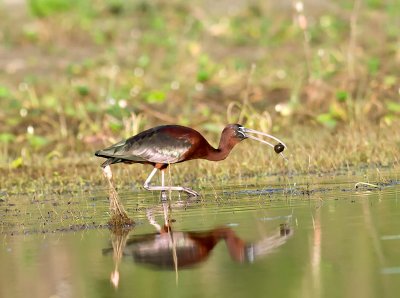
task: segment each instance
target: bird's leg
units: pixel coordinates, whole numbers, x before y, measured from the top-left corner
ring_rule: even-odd
[[[150,224],[156,228],[157,232],[160,232],[161,231],[161,227],[156,221],[153,214],[153,213],[151,209],[146,212],[146,214],[147,218]]]
[[[168,213],[169,206],[165,203],[167,202],[163,202],[164,219],[164,223],[165,227],[169,227],[169,211]]]
[[[155,167],[148,177],[143,185],[145,189],[149,190],[164,191],[183,191],[187,193],[188,195],[193,196],[200,196],[200,194],[191,189],[185,187],[177,186],[164,186],[166,185],[158,186],[152,186],[151,187],[150,182],[152,178],[155,174],[157,170]]]
[[[154,168],[146,180],[143,186],[144,186],[144,188],[148,190],[152,190],[151,186],[149,185],[152,178],[155,174],[157,170],[157,168]]]
[[[163,170],[161,170],[161,177],[162,187],[165,187],[165,171]],[[167,201],[167,195],[165,190],[162,190],[161,193],[161,199],[163,202]]]

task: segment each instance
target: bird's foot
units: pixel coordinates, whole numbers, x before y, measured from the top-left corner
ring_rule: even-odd
[[[167,197],[167,193],[164,189],[164,191],[161,191],[161,200],[162,202],[166,202],[168,198]]]
[[[193,190],[189,188],[183,187],[183,189],[181,189],[189,195],[187,196],[200,197],[200,194]]]

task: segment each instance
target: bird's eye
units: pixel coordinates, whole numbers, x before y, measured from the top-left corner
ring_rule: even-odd
[[[246,136],[245,132],[239,129],[238,131],[237,129],[237,136],[241,138],[246,138]]]
[[[285,148],[283,144],[281,143],[279,143],[274,146],[274,151],[278,154],[284,151]]]

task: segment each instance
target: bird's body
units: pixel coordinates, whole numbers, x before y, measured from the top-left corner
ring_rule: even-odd
[[[194,159],[222,160],[226,158],[230,151],[236,143],[235,141],[225,143],[223,139],[218,149],[213,148],[201,134],[192,128],[178,125],[165,125],[155,127],[142,132],[126,140],[121,141],[105,149],[95,152],[96,156],[108,158],[103,166],[120,162],[127,163],[137,163],[150,164],[159,169],[163,169],[172,164]]]
[[[212,147],[204,137],[200,133],[193,129],[188,127],[177,125],[166,125],[154,127],[102,150],[97,151],[94,155],[108,159],[101,165],[105,169],[109,169],[109,165],[117,163],[135,163],[150,164],[154,166],[154,170],[147,179],[144,185],[145,189],[159,190],[163,191],[168,190],[182,190],[192,195],[199,195],[195,192],[187,188],[179,187],[164,187],[164,171],[169,165],[195,159],[205,159],[213,161],[217,161],[225,159],[236,144],[247,138],[252,138],[265,143],[273,147],[278,154],[284,149],[276,149],[277,147],[263,140],[248,135],[249,132],[261,134],[272,138],[278,141],[280,146],[284,146],[282,142],[272,136],[245,128],[238,124],[232,124],[225,127],[221,135],[220,143],[218,148]],[[149,184],[157,169],[162,170],[162,187],[148,185]]]

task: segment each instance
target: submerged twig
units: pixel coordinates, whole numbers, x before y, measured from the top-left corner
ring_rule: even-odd
[[[380,186],[378,186],[378,185],[365,182],[358,182],[355,184],[355,188],[358,188],[360,185],[373,187],[376,188],[380,188]]]

